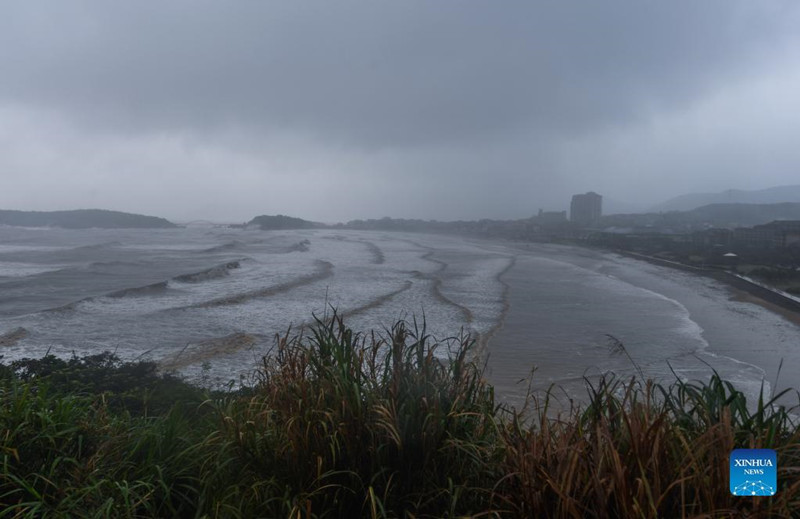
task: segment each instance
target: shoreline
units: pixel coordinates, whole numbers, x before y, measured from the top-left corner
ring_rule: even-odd
[[[615,254],[653,264],[687,272],[713,279],[725,285],[732,294],[730,299],[734,301],[745,302],[758,305],[782,317],[800,327],[800,300],[792,298],[775,289],[752,281],[727,271],[694,266],[630,251],[597,247],[589,247],[581,244],[571,243],[562,245],[572,246],[589,250]],[[521,247],[519,242],[501,241],[502,244],[512,249],[529,250]]]
[[[658,265],[696,274],[710,278],[726,285],[732,293],[731,300],[759,305],[797,325],[800,326],[800,302],[783,294],[776,290],[748,280],[742,277],[727,271],[697,267],[633,252],[618,250],[609,250],[608,252]]]
[[[745,291],[732,286],[728,287],[734,294],[729,298],[734,301],[754,304],[762,307],[775,314],[779,315],[788,321],[800,327],[800,311],[791,310]]]
[[[700,268],[638,254],[619,251],[608,251],[633,259],[698,275],[716,281],[727,291],[728,301],[753,305],[772,316],[773,323],[783,322],[786,327],[800,330],[800,302],[777,291],[729,272]],[[736,346],[738,341],[726,342],[710,339],[709,353],[734,359],[758,367],[764,371],[763,381],[770,384],[771,396],[788,389],[792,395],[798,389],[797,382],[800,378],[800,351],[794,347],[795,342],[784,342],[783,331],[772,336],[772,342],[764,343],[760,337],[752,338],[749,346]],[[704,327],[704,336],[718,332]],[[779,402],[785,404],[789,402],[785,396]],[[758,322],[767,324],[771,320]],[[790,336],[797,335],[793,331]]]
[[[713,279],[725,285],[732,292],[730,300],[759,305],[795,324],[800,327],[800,300],[789,297],[777,290],[752,281],[727,271],[694,266],[634,252],[617,249],[609,249],[601,247],[589,247],[581,244],[572,243],[568,244],[561,244],[589,250],[606,252],[646,262],[651,264],[683,271]],[[521,247],[519,242],[501,241],[502,244],[512,249],[523,250],[530,250]]]
[[[561,246],[574,251],[586,261],[578,261],[575,265],[609,277],[611,270],[597,269],[596,260],[605,255],[608,268],[625,259],[638,260],[639,266],[630,279],[622,276],[621,281],[662,295],[684,308],[688,318],[700,329],[699,339],[707,345],[696,352],[676,352],[676,358],[686,359],[683,368],[693,373],[705,365],[735,378],[746,378],[744,389],[749,401],[756,396],[761,381],[767,382],[772,395],[795,385],[800,378],[800,351],[795,346],[800,335],[800,305],[778,293],[727,272],[714,272],[635,254],[628,254],[614,250],[555,243],[555,249],[546,246],[542,253],[546,257]],[[549,342],[557,342],[556,331],[550,330],[535,353],[525,346],[507,351],[510,345],[522,341],[540,331],[526,335],[507,326],[524,330],[528,327],[546,325],[552,319],[536,320],[536,315],[520,315],[519,310],[528,308],[536,291],[523,274],[512,269],[502,280],[510,285],[509,314],[492,342],[503,346],[492,350],[489,377],[498,393],[504,393],[506,402],[521,405],[525,388],[520,385],[521,381],[546,388],[547,384],[560,377],[557,370],[565,352],[574,354],[574,365],[593,365],[598,359],[588,359],[595,353],[590,349],[548,347]],[[536,246],[516,243],[504,243],[510,249],[520,251],[519,260],[528,255],[537,256]],[[680,275],[674,281],[667,271],[660,274],[640,262],[698,275],[703,277]],[[584,373],[579,369],[565,382],[571,386]],[[608,321],[594,322],[592,329],[609,329]],[[522,369],[521,365],[537,367],[535,378],[530,380],[530,369]],[[646,341],[647,332],[633,330],[633,335]],[[587,344],[593,343],[590,330],[582,332],[588,337]],[[547,312],[547,305],[542,305],[539,310]],[[654,276],[652,284],[644,276]],[[626,330],[625,324],[617,324],[621,330]],[[634,274],[642,268],[642,275]]]

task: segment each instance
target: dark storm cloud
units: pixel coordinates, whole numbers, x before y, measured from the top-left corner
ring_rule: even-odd
[[[761,55],[781,46],[797,20],[791,3],[718,1],[694,2],[341,2],[29,2],[6,8],[0,31],[2,35],[0,98],[5,102],[47,106],[104,131],[183,131],[204,133],[218,128],[246,126],[265,133],[290,130],[330,142],[357,148],[448,145],[485,139],[501,139],[518,132],[549,139],[637,119],[651,111],[689,104],[704,92],[750,72]]]
[[[796,182],[800,152],[789,137],[800,132],[795,114],[800,103],[800,46],[797,34],[800,6],[795,0],[609,1],[259,1],[220,2],[207,0],[148,2],[54,1],[4,3],[0,24],[0,207],[24,209],[95,207],[148,212],[178,219],[207,218],[242,220],[260,213],[282,213],[329,221],[384,215],[441,219],[527,217],[539,208],[564,210],[572,193],[596,189],[610,198],[656,202],[690,190],[752,189]]]

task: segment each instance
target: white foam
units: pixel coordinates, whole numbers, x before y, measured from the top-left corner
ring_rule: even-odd
[[[64,265],[42,265],[26,263],[0,262],[0,277],[24,277],[51,272],[55,272],[64,268]]]

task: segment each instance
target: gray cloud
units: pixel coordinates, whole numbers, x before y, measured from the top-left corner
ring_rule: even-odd
[[[625,157],[602,145],[611,141],[647,148],[649,136],[641,131],[663,118],[702,109],[711,97],[762,77],[779,77],[797,62],[799,7],[792,1],[711,0],[702,2],[369,2],[99,2],[29,2],[7,7],[0,23],[0,105],[15,112],[33,137],[74,170],[73,179],[93,179],[99,199],[114,200],[114,171],[161,171],[177,185],[191,179],[196,186],[220,185],[230,176],[251,187],[281,186],[298,211],[310,210],[298,193],[310,178],[341,188],[341,197],[352,200],[349,210],[319,211],[318,218],[419,214],[423,217],[524,216],[574,190],[619,189],[664,168],[635,152],[636,172]],[[68,154],[70,140],[109,144],[115,144],[93,162]],[[45,170],[40,159],[0,160],[0,175]],[[384,192],[416,191],[421,202],[366,203]],[[800,159],[787,149],[781,160],[796,165]],[[16,142],[19,133],[7,125],[6,143]],[[655,197],[644,187],[624,196]],[[158,199],[145,186],[136,199]],[[663,157],[666,162],[679,164],[677,149]],[[714,157],[703,157],[703,170],[713,171]],[[725,142],[726,128],[714,127],[718,141]],[[402,184],[409,178],[426,182],[424,194],[415,183]],[[270,212],[253,201],[247,211]],[[211,168],[198,153],[214,157]],[[291,179],[305,178],[305,184],[292,185]],[[76,193],[73,204],[87,203]],[[161,205],[141,202],[156,211]],[[584,153],[587,161],[569,154]],[[34,189],[21,180],[21,189]],[[691,145],[678,137],[675,144]]]

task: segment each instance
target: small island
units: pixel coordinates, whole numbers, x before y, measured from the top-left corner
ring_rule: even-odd
[[[294,217],[287,216],[279,214],[280,215],[262,215],[254,217],[251,221],[244,225],[247,227],[256,227],[262,230],[285,230],[308,229],[325,228],[325,225]]]

